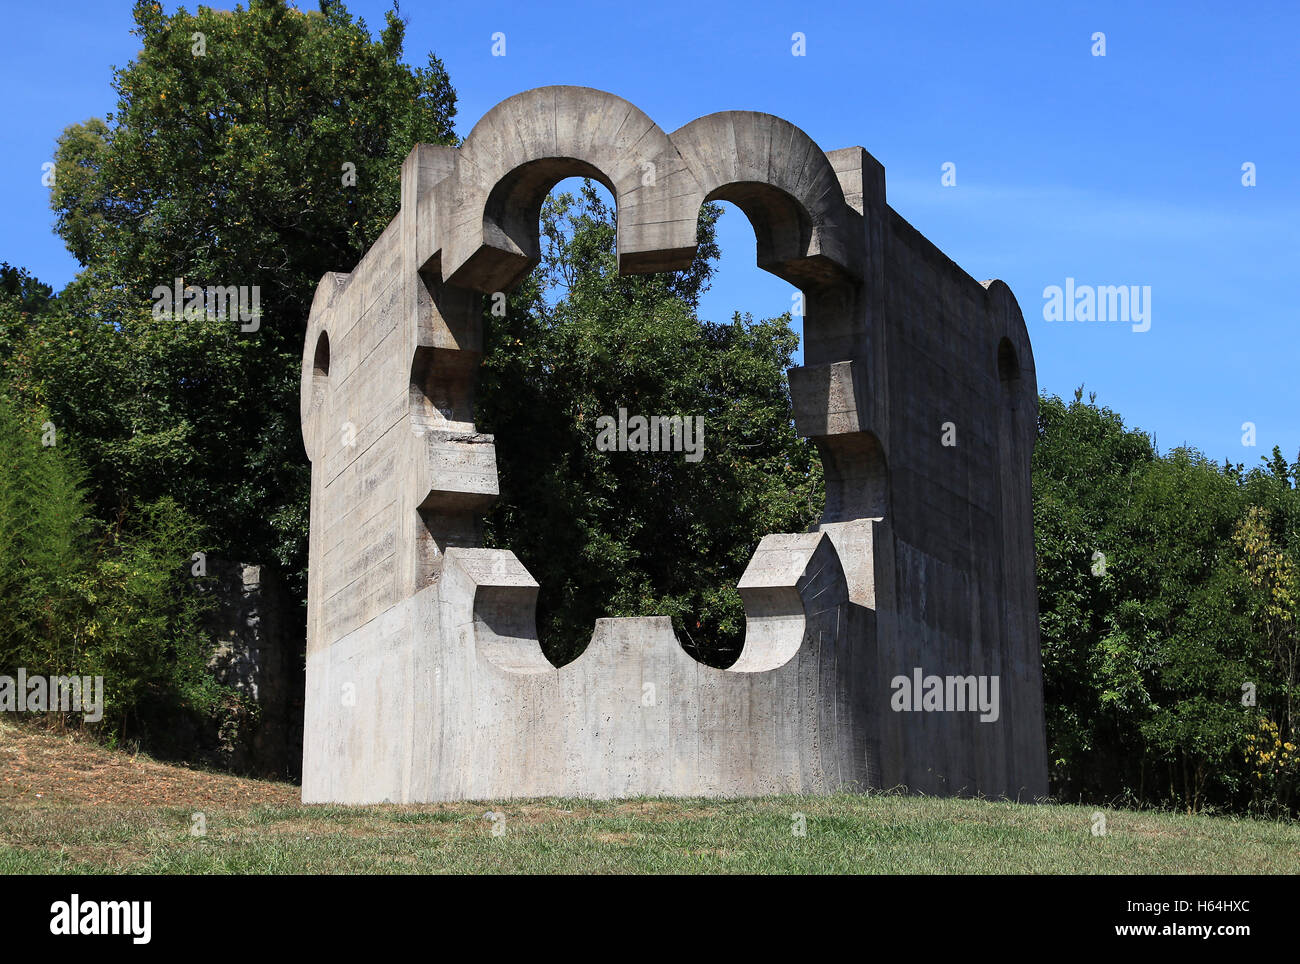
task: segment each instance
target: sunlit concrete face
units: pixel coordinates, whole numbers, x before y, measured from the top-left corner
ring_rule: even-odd
[[[303,800],[309,802],[429,801],[530,796],[739,795],[900,786],[928,793],[1043,797],[1047,783],[1030,489],[1037,397],[1032,355],[1020,307],[1002,282],[975,282],[886,205],[884,169],[861,147],[824,152],[796,126],[770,115],[744,111],[707,115],[668,135],[628,101],[588,88],[550,87],[527,91],[492,108],[458,149],[419,144],[402,166],[402,209],[351,274],[327,274],[318,286],[304,347],[301,404],[303,435],[312,470]],[[538,585],[511,552],[480,548],[480,519],[498,495],[494,440],[474,427],[473,392],[482,349],[481,298],[518,284],[538,260],[538,208],[555,182],[576,174],[599,179],[617,200],[619,271],[633,273],[686,268],[695,252],[697,211],[706,200],[732,200],[756,229],[758,264],[804,291],[805,366],[789,372],[797,428],[821,451],[827,484],[826,510],[815,532],[766,536],[738,585],[747,616],[744,652],[726,671],[699,664],[682,650],[666,617],[599,620],[586,653],[558,670],[542,654],[533,617]]]

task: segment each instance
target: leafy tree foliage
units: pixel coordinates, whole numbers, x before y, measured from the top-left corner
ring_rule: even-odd
[[[11,307],[19,316],[27,316],[38,312],[47,307],[54,297],[53,289],[41,282],[24,269],[12,266],[7,263],[0,263],[0,301]]]
[[[32,370],[32,393],[84,442],[96,504],[106,516],[127,500],[171,495],[206,525],[224,555],[284,565],[300,595],[306,533],[308,476],[298,430],[297,387],[303,334],[312,296],[322,273],[353,266],[399,208],[399,165],[416,142],[451,143],[456,97],[440,60],[415,70],[401,62],[405,25],[393,10],[377,39],[337,1],[305,14],[280,0],[256,0],[232,12],[205,8],[166,15],[158,4],[141,0],[134,7],[135,31],[143,46],[135,59],[113,75],[119,102],[115,114],[68,127],[59,141],[52,198],[59,234],[86,269],[62,296],[59,315],[24,349]],[[261,318],[257,331],[241,331],[237,320],[219,332],[208,321],[174,322],[150,316],[154,288],[184,284],[258,287]]]
[[[100,725],[113,737],[144,738],[154,750],[192,752],[194,747],[174,745],[165,737],[184,721],[196,725],[216,710],[225,694],[205,668],[211,643],[200,626],[205,603],[196,581],[183,579],[196,536],[194,524],[171,499],[161,499],[105,525],[92,518],[83,490],[85,469],[55,431],[51,435],[46,412],[24,413],[0,399],[0,599],[0,674],[13,677],[19,667],[34,675],[103,676],[104,718]],[[59,723],[79,723],[82,716],[53,715]]]
[[[1295,763],[1291,699],[1295,689],[1296,619],[1295,520],[1300,504],[1294,472],[1278,455],[1256,470],[1216,465],[1194,451],[1178,448],[1162,456],[1144,433],[1126,430],[1118,414],[1082,400],[1082,389],[1068,405],[1058,398],[1042,398],[1034,470],[1035,520],[1049,744],[1056,792],[1067,798],[1130,800],[1192,807],[1253,805],[1266,809],[1287,808]]]
[[[297,400],[302,337],[316,283],[325,271],[351,268],[399,209],[401,163],[415,142],[453,143],[454,91],[438,58],[416,70],[401,61],[405,27],[394,7],[377,37],[333,0],[305,14],[280,0],[255,0],[245,9],[165,13],[157,3],[137,2],[133,12],[140,53],[112,77],[118,100],[115,113],[66,128],[58,143],[52,200],[57,230],[84,269],[58,296],[23,271],[0,265],[0,398],[21,418],[49,419],[58,427],[59,454],[11,468],[6,497],[14,520],[30,519],[32,547],[16,542],[7,558],[6,587],[23,594],[4,633],[3,656],[29,668],[72,665],[109,681],[113,731],[159,742],[172,735],[181,750],[212,728],[179,726],[179,715],[245,711],[211,680],[195,620],[198,601],[186,562],[195,550],[284,567],[290,589],[303,596],[309,474],[298,427]],[[258,329],[241,332],[241,320],[154,312],[155,287],[173,287],[178,278],[184,285],[257,287],[260,316]],[[32,499],[66,515],[64,526],[33,512]]]

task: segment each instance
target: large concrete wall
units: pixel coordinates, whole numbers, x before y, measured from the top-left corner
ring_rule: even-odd
[[[884,169],[861,147],[825,153],[788,121],[756,112],[713,113],[668,135],[620,97],[584,88],[558,87],[528,91],[492,108],[458,149],[419,145],[402,167],[402,211],[351,274],[327,274],[318,288],[303,355],[302,432],[313,465],[303,795],[305,801],[411,801],[544,795],[739,794],[900,785],[931,793],[980,793],[1030,799],[1047,793],[1029,478],[1037,396],[1030,348],[1021,313],[1006,285],[973,281],[886,205]],[[601,179],[617,199],[620,270],[627,273],[685,268],[694,253],[696,213],[705,200],[731,199],[755,225],[758,263],[806,293],[805,366],[790,372],[797,426],[823,453],[828,501],[818,532],[765,538],[739,585],[747,616],[746,648],[727,671],[697,664],[679,648],[666,618],[600,620],[587,653],[559,670],[542,657],[533,620],[537,586],[510,552],[479,549],[479,519],[497,495],[494,442],[473,426],[473,388],[481,352],[481,296],[521,282],[537,259],[539,204],[556,181],[576,173]],[[998,677],[1001,700],[996,722],[980,722],[975,712],[895,712],[890,681],[919,667],[925,675]]]

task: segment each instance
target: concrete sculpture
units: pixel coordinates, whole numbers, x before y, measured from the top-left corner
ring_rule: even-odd
[[[524,92],[492,108],[458,148],[418,145],[402,166],[401,211],[351,274],[326,274],[312,306],[303,360],[301,419],[312,470],[303,800],[354,803],[544,796],[741,795],[902,786],[918,791],[1034,798],[1048,791],[1029,481],[1037,401],[1030,343],[1017,301],[1003,282],[976,283],[886,204],[884,168],[859,146],[824,153],[803,131],[774,116],[740,110],[707,115],[668,135],[628,101],[587,87],[547,87]],[[539,205],[557,181],[576,174],[598,179],[616,198],[618,266],[624,274],[685,268],[695,251],[697,211],[709,199],[733,201],[754,225],[759,265],[805,292],[805,365],[789,372],[797,429],[821,450],[827,485],[826,510],[815,532],[764,537],[738,586],[748,616],[744,651],[728,670],[698,664],[679,647],[668,618],[603,619],[582,657],[558,670],[541,654],[533,617],[538,585],[511,552],[479,548],[479,519],[497,495],[494,442],[473,424],[473,391],[481,350],[481,296],[516,286],[538,260]]]

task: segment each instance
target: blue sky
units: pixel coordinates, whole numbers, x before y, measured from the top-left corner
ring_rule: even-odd
[[[1300,281],[1300,55],[1300,5],[1281,1],[1255,4],[1068,4],[868,3],[408,3],[407,61],[420,65],[429,49],[444,59],[459,94],[458,130],[463,136],[494,103],[532,86],[572,83],[610,90],[641,107],[667,131],[717,109],[750,109],[781,115],[804,129],[826,151],[860,144],[885,165],[889,203],[975,278],[1002,278],[1017,295],[1029,326],[1041,389],[1067,397],[1079,383],[1167,448],[1185,443],[1250,466],[1277,444],[1290,459],[1300,450],[1300,395],[1297,285]],[[113,110],[110,69],[135,55],[128,1],[52,2],[11,6],[0,46],[0,78],[6,91],[0,170],[7,188],[0,257],[60,287],[77,268],[54,233],[41,171],[63,126]],[[701,314],[721,321],[738,309],[769,317],[790,308],[790,286],[754,267],[754,236],[740,211],[730,207],[720,225],[723,265]],[[1126,324],[1043,321],[1044,287],[1077,284],[1151,286],[1151,330],[1136,333]],[[349,3],[377,31],[389,2]],[[1242,445],[1242,422],[1257,425],[1257,447]],[[492,33],[506,34],[506,57],[492,57]],[[1106,57],[1092,56],[1093,33],[1105,32]],[[806,35],[806,56],[791,55],[791,35]],[[956,186],[941,186],[941,165],[956,166]],[[1256,187],[1241,185],[1245,162],[1256,165]]]

